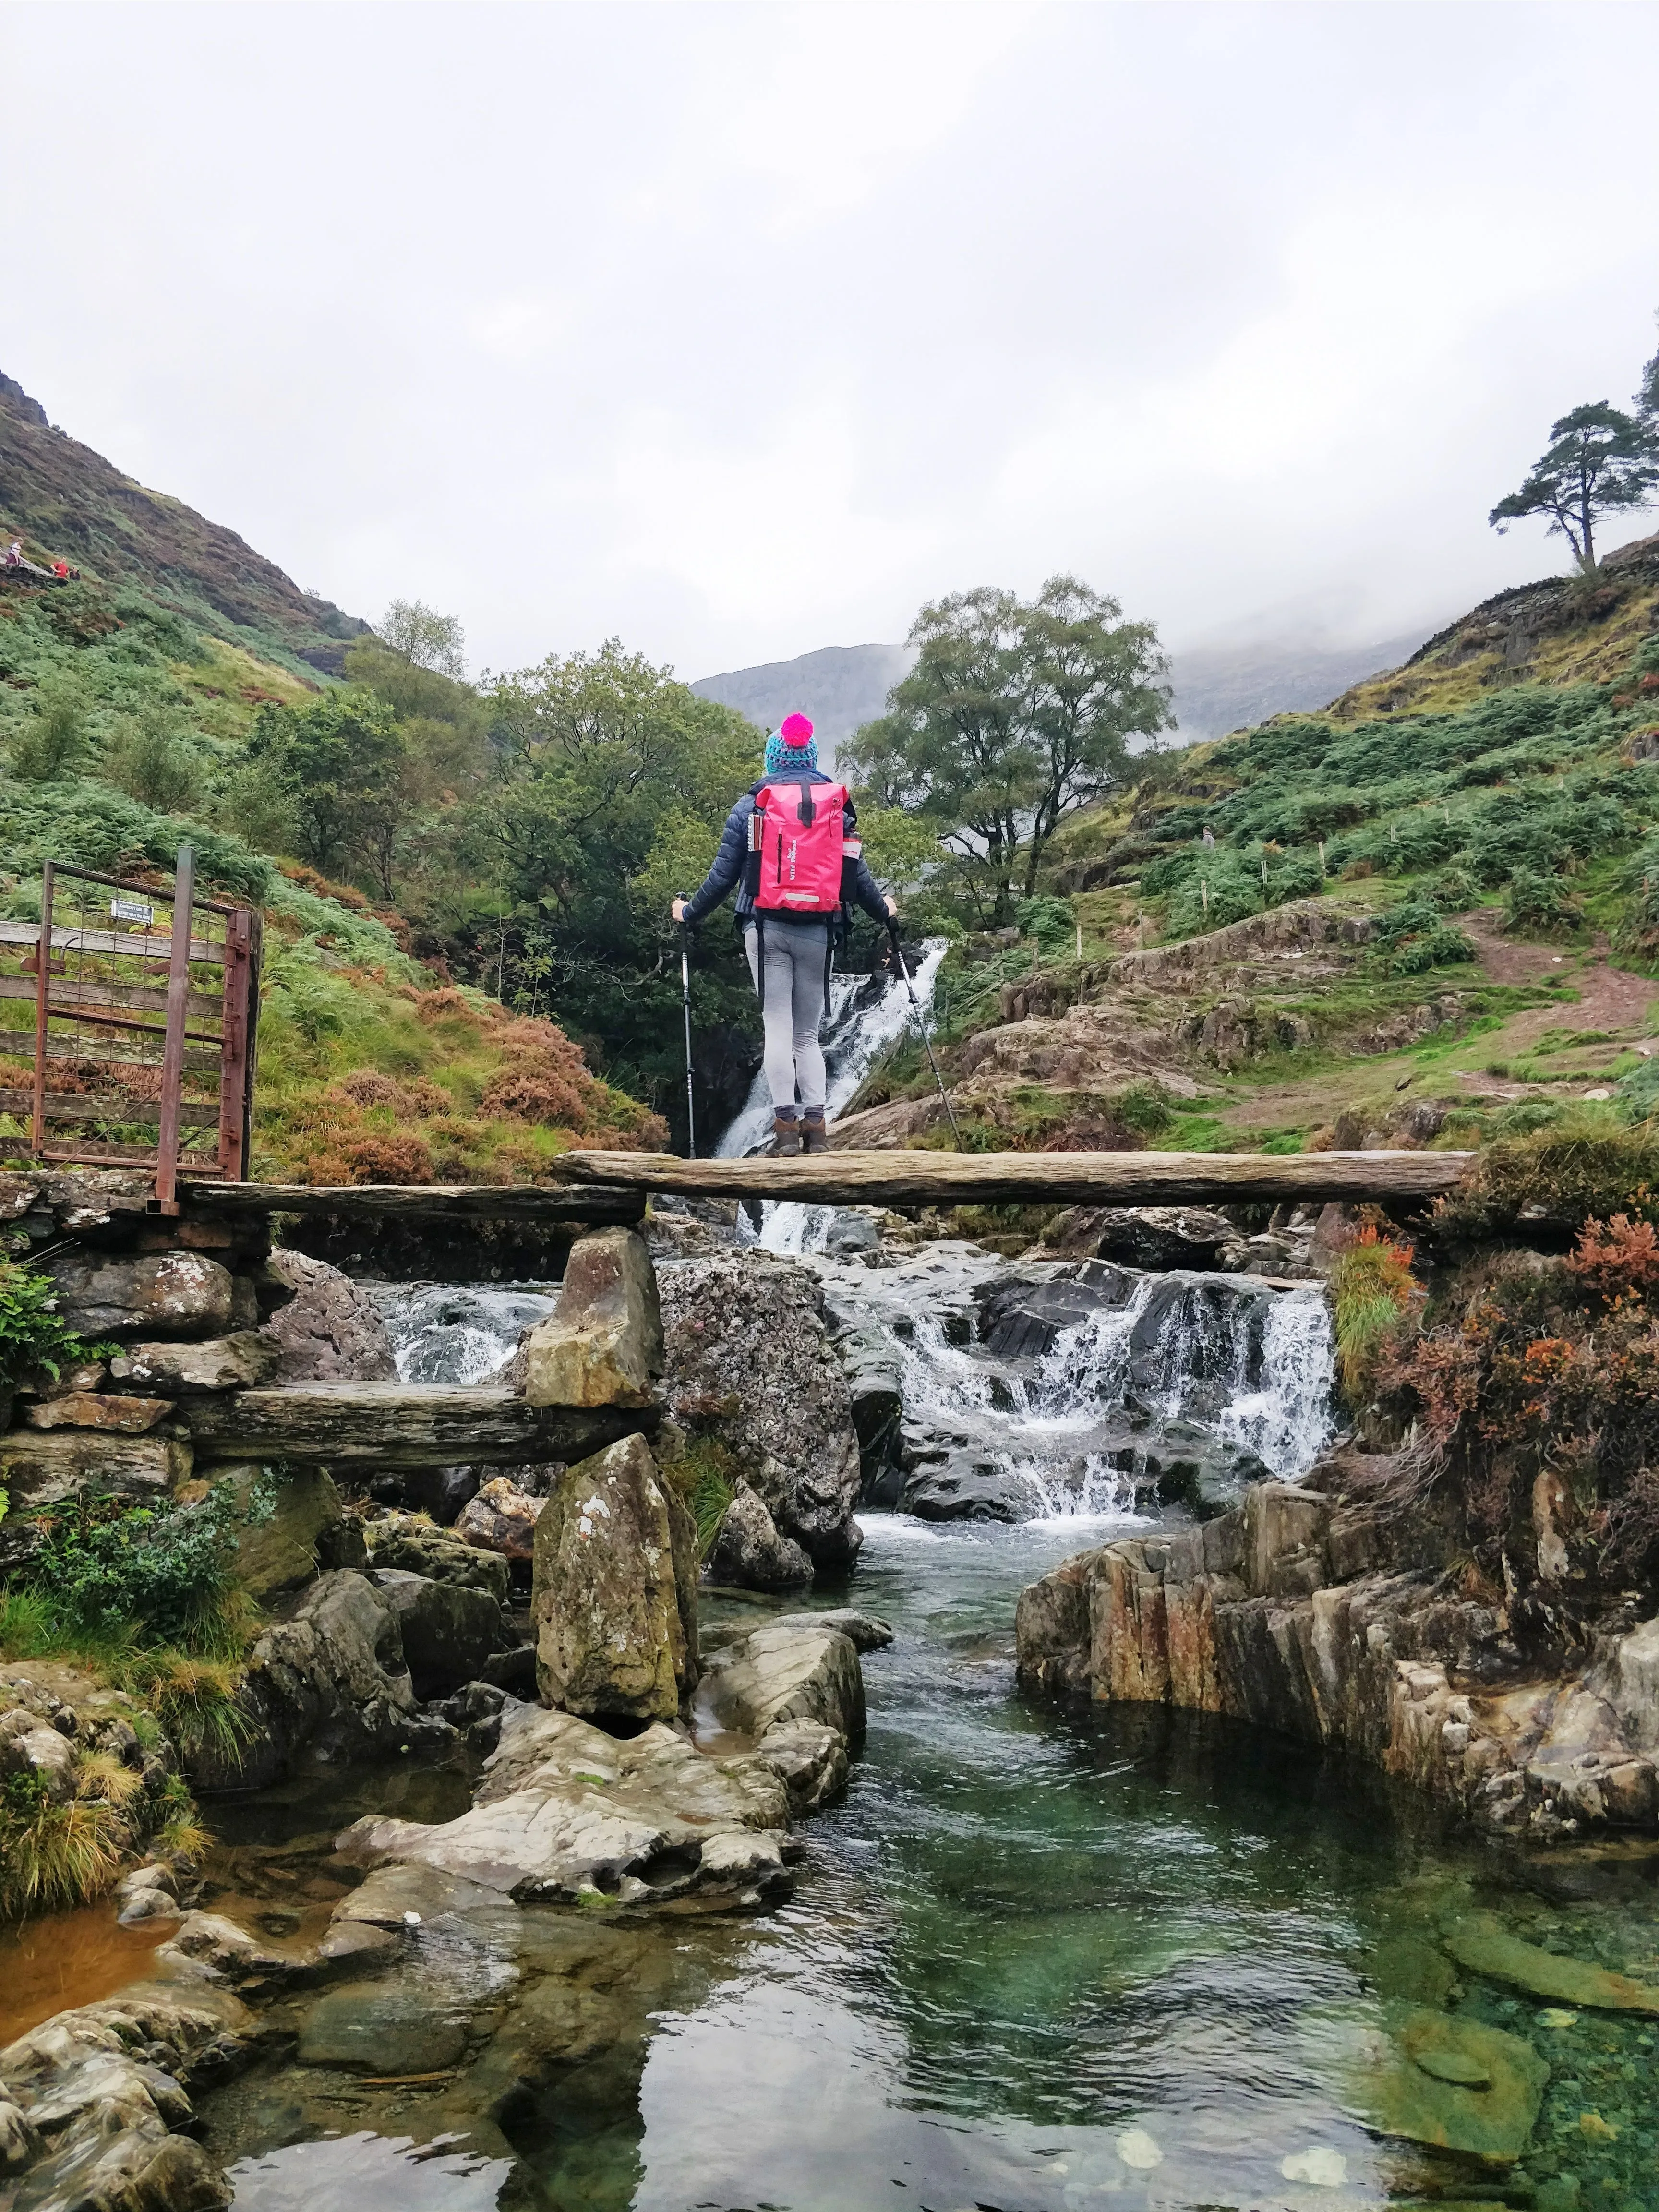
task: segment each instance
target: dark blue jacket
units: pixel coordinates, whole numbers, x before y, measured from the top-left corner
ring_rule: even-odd
[[[752,912],[753,902],[743,884],[744,868],[748,852],[750,821],[757,792],[769,781],[788,780],[827,785],[836,780],[818,770],[796,772],[787,777],[763,777],[737,801],[728,817],[714,863],[702,885],[687,902],[687,921],[700,924],[737,887],[735,912],[739,923]],[[854,889],[860,905],[877,921],[884,923],[888,917],[885,901],[861,854],[856,865]],[[844,827],[849,836],[856,830],[856,814],[849,795],[844,811]],[[817,921],[819,917],[778,915],[777,920]]]

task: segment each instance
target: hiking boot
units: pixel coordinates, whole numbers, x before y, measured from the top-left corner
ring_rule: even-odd
[[[825,1120],[822,1115],[815,1116],[809,1113],[803,1119],[801,1124],[801,1150],[807,1153],[826,1152],[830,1147]]]
[[[773,1146],[774,1156],[781,1158],[797,1156],[802,1149],[800,1126],[794,1116],[775,1115]]]

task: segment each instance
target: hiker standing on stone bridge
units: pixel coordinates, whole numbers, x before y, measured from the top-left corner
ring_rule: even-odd
[[[862,856],[854,809],[846,788],[819,769],[811,721],[799,713],[789,714],[766,744],[765,775],[732,808],[713,866],[696,893],[672,901],[674,921],[696,926],[736,888],[736,917],[763,1012],[765,1072],[774,1105],[775,1151],[781,1155],[827,1151],[827,1075],[820,1038],[832,955],[843,908],[854,901],[884,925],[897,913],[895,902],[882,893]]]

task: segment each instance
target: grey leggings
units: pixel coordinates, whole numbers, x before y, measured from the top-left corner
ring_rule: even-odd
[[[793,1110],[799,1098],[802,1109],[821,1112],[826,1101],[826,1070],[819,1035],[824,1011],[829,938],[828,925],[768,919],[763,929],[765,987],[763,992],[757,968],[757,930],[752,922],[744,926],[744,938],[752,979],[762,999],[764,1030],[764,1067],[775,1108]]]

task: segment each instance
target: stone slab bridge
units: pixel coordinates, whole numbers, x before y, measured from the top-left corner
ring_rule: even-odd
[[[648,1194],[904,1206],[975,1204],[1157,1205],[1237,1202],[1389,1202],[1418,1207],[1457,1188],[1477,1155],[1451,1151],[1339,1151],[1287,1156],[1184,1152],[953,1152],[890,1149],[843,1151],[789,1158],[688,1159],[654,1152],[573,1151],[551,1164],[557,1182],[538,1186],[358,1186],[337,1188],[250,1183],[191,1185],[184,1188],[185,1206],[242,1217],[277,1212],[350,1216],[384,1224],[440,1217],[457,1224],[485,1219],[617,1224],[641,1220]]]
[[[999,1204],[1382,1203],[1409,1215],[1459,1185],[1475,1155],[1445,1152],[1342,1152],[1289,1156],[1176,1153],[947,1153],[893,1150],[836,1152],[789,1159],[684,1160],[659,1153],[571,1152],[556,1162],[557,1182],[538,1186],[295,1186],[203,1180],[179,1183],[176,1212],[158,1209],[153,1178],[127,1171],[36,1168],[0,1174],[0,1247],[54,1276],[64,1318],[88,1340],[116,1347],[92,1369],[0,1395],[0,1483],[13,1512],[46,1508],[88,1491],[154,1496],[198,1474],[250,1463],[408,1468],[576,1461],[629,1433],[655,1434],[662,1413],[649,1374],[617,1375],[608,1346],[636,1341],[656,1304],[654,1275],[639,1227],[650,1195],[911,1206]],[[575,1364],[531,1361],[524,1386],[353,1382],[270,1384],[273,1359],[258,1324],[292,1294],[270,1263],[273,1223],[304,1250],[308,1226],[347,1235],[366,1273],[432,1275],[483,1227],[534,1231],[540,1273],[564,1280],[554,1333],[585,1347]]]

